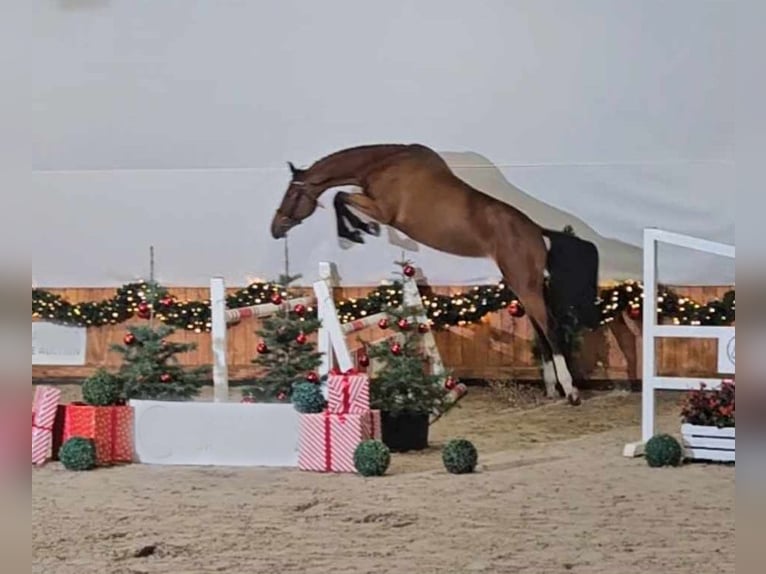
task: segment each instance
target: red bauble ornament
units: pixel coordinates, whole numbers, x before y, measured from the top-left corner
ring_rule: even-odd
[[[146,319],[151,316],[151,307],[147,302],[143,301],[137,305],[137,315],[141,318]]]
[[[403,274],[408,277],[412,277],[416,274],[416,270],[414,266],[408,264],[403,267]]]
[[[265,342],[261,341],[257,345],[256,349],[259,354],[263,354],[268,352],[268,348]]]
[[[160,301],[160,304],[163,306],[168,307],[173,304],[174,301],[172,297],[166,296],[167,297],[163,297]]]
[[[387,318],[381,318],[378,323],[378,327],[381,329],[387,329],[389,325],[389,322]]]
[[[446,389],[450,390],[454,389],[457,385],[456,381],[453,377],[449,376],[445,381],[444,385]]]
[[[428,332],[429,331],[429,327],[428,324],[424,323],[422,323],[418,325],[418,332],[422,334],[424,334]]]
[[[301,331],[296,337],[295,341],[300,345],[301,345],[305,344],[307,340],[307,336],[303,333]]]
[[[124,336],[123,340],[126,345],[131,345],[135,343],[136,342],[136,338],[134,334],[132,333],[128,333]]]
[[[167,383],[171,381],[172,380],[172,376],[168,373],[162,373],[160,376],[160,381],[164,383]]]
[[[308,381],[312,383],[316,383],[319,381],[319,377],[316,372],[311,372],[307,374],[306,379]]]
[[[401,354],[402,350],[401,344],[397,343],[393,343],[390,348],[391,353],[395,355],[397,355]]]
[[[270,298],[271,302],[275,305],[279,305],[281,304],[283,300],[281,294],[277,293],[273,293]]]
[[[363,354],[358,357],[358,362],[359,366],[364,367],[366,367],[365,368],[369,366],[370,362],[369,356],[367,354]]]
[[[287,396],[287,395],[284,391],[280,391],[277,395],[277,397],[276,398],[281,401],[285,400]]]
[[[635,320],[640,318],[641,316],[641,308],[636,306],[631,306],[628,310],[628,315],[630,318]]]
[[[512,317],[519,318],[524,316],[525,312],[524,308],[519,301],[514,300],[509,304],[507,308],[509,313]]]
[[[408,330],[410,328],[410,324],[408,320],[404,318],[398,320],[397,324],[400,329],[404,331]]]
[[[294,306],[294,311],[297,315],[302,316],[305,314],[306,309],[305,305],[302,304],[298,304]]]

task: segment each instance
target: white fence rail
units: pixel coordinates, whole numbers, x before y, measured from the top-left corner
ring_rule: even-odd
[[[657,247],[660,242],[735,259],[735,247],[707,240],[653,228],[644,229],[643,275],[644,289],[643,309],[642,410],[641,441],[627,444],[624,450],[624,456],[638,456],[643,454],[643,445],[655,434],[655,390],[690,390],[698,388],[702,381],[711,388],[717,388],[725,376],[734,374],[735,370],[734,342],[735,338],[735,327],[729,327],[690,325],[657,325]],[[718,339],[718,372],[722,378],[674,377],[662,377],[657,375],[656,368],[655,339],[671,337]]]

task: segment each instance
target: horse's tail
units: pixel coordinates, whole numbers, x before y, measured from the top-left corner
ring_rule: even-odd
[[[542,234],[550,240],[550,246],[547,257],[547,270],[550,276],[547,292],[547,300],[556,321],[561,321],[571,310],[581,326],[593,329],[600,324],[600,314],[597,306],[599,257],[597,248],[593,243],[564,232],[545,229]]]

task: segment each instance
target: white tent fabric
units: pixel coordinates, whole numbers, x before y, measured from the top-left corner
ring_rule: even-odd
[[[601,280],[640,277],[641,229],[653,226],[734,244],[733,146],[734,1],[527,0],[393,0],[383,3],[346,0],[231,2],[169,0],[120,2],[73,1],[37,5],[32,61],[36,68],[32,128],[34,136],[32,186],[37,224],[33,234],[33,282],[40,286],[112,286],[148,275],[148,245],[156,246],[157,278],[167,285],[206,285],[211,275],[222,274],[230,284],[275,277],[283,268],[282,243],[270,238],[268,225],[288,182],[287,159],[304,166],[337,149],[368,143],[423,143],[441,152],[459,176],[483,190],[518,206],[543,224],[556,228],[572,223],[579,235],[598,242],[602,257]],[[402,250],[384,235],[346,250],[339,247],[332,210],[321,210],[290,234],[291,268],[313,281],[319,260],[336,261],[345,284],[375,284],[389,275]],[[500,278],[491,261],[452,257],[420,246],[412,257],[433,284],[476,284]],[[660,280],[676,284],[733,284],[733,262],[662,249]]]

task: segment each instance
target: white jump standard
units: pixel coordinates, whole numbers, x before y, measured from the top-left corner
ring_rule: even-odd
[[[681,391],[698,389],[702,381],[711,389],[720,388],[722,378],[677,377],[659,377],[656,372],[655,339],[668,337],[683,338],[705,338],[718,340],[718,373],[724,376],[735,374],[734,348],[735,328],[727,326],[675,325],[657,325],[657,243],[665,243],[733,259],[735,258],[735,247],[711,241],[648,227],[644,230],[643,275],[644,291],[643,306],[642,379],[642,413],[641,440],[624,446],[623,456],[630,457],[643,455],[645,443],[655,434],[655,390],[672,390]],[[697,459],[694,446],[686,444],[686,455]],[[724,433],[733,440],[733,429]],[[733,455],[725,460],[733,460]]]

